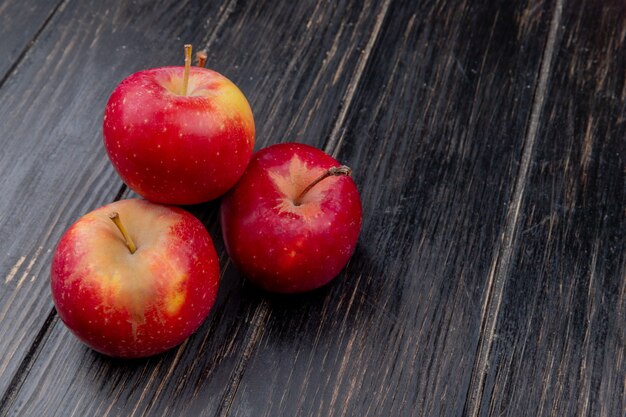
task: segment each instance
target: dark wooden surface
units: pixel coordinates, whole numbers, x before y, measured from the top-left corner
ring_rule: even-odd
[[[626,402],[626,5],[622,0],[488,1],[255,1],[24,1],[4,0],[0,5],[0,339],[0,416],[148,416],[182,415],[229,416],[625,416]],[[57,240],[75,218],[107,202],[130,196],[107,161],[101,142],[101,118],[108,94],[123,77],[138,69],[179,63],[185,41],[209,50],[209,65],[235,81],[250,100],[257,127],[257,149],[276,142],[299,141],[322,148],[353,168],[364,206],[363,230],[353,259],[333,284],[309,294],[284,298],[261,293],[246,282],[230,264],[219,231],[216,202],[190,207],[212,233],[220,258],[222,277],[217,304],[202,328],[181,346],[157,357],[132,361],[114,360],[92,352],[73,337],[56,316],[48,289],[48,267]]]

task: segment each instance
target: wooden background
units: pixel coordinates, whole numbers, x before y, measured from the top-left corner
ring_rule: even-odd
[[[0,11],[0,416],[29,416],[626,416],[626,2],[619,0],[489,1],[413,0],[193,1],[1,0]],[[335,282],[310,294],[288,297],[265,295],[247,283],[230,264],[219,231],[216,202],[190,207],[213,235],[221,261],[221,286],[214,310],[199,331],[175,350],[146,360],[112,360],[83,347],[59,321],[51,301],[48,279],[52,251],[64,230],[81,215],[105,203],[131,196],[108,162],[100,138],[105,101],[119,81],[137,69],[182,63],[182,43],[209,50],[208,64],[237,83],[250,100],[257,126],[257,149],[276,142],[297,141],[320,147],[354,169],[364,208],[363,230],[354,257]]]

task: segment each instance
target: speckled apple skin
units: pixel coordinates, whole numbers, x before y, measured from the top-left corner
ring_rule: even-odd
[[[182,342],[197,329],[207,316],[215,300],[219,279],[219,264],[211,238],[205,228],[194,216],[179,208],[158,205],[142,200],[131,199],[119,201],[90,212],[74,223],[61,238],[54,253],[51,268],[51,287],[53,299],[60,318],[79,339],[98,352],[114,357],[133,358],[149,356],[168,350]],[[124,242],[122,235],[108,216],[110,212],[117,212],[138,248],[132,255]]]
[[[111,162],[125,183],[138,194],[154,202],[181,205],[195,204],[212,200],[220,196],[233,186],[243,173],[252,154],[255,137],[255,130],[252,112],[244,95],[231,81],[213,70],[197,67],[191,67],[187,96],[180,96],[184,67],[163,67],[137,72],[124,79],[111,94],[105,109],[103,127],[104,146]]]
[[[362,212],[359,194],[352,178],[345,176],[329,177],[319,183],[308,192],[299,206],[294,205],[294,200],[306,186],[329,168],[341,165],[335,159],[320,150],[304,144],[287,143],[270,146],[256,153],[239,182],[222,200],[220,214],[223,235],[227,250],[237,268],[253,282],[267,291],[283,293],[292,293],[308,291],[324,285],[337,276],[354,252],[361,226]]]

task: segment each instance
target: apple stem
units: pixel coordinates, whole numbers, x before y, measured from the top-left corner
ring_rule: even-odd
[[[184,62],[185,64],[183,80],[181,95],[186,96],[188,87],[189,76],[191,64],[192,46],[191,44],[184,44]]]
[[[196,53],[197,65],[199,67],[204,67],[206,63],[208,56],[206,51],[204,50],[203,50]]]
[[[118,212],[113,212],[109,214],[109,218],[113,221],[123,236],[126,244],[131,254],[134,254],[136,250],[136,246],[120,219]]]
[[[300,206],[302,202],[303,197],[316,185],[323,180],[331,176],[341,176],[339,175],[351,176],[352,170],[348,167],[344,165],[337,167],[333,167],[329,169],[309,184],[298,196],[294,201],[294,206]]]

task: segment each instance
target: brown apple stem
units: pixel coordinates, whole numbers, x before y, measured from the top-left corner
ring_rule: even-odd
[[[124,238],[127,246],[131,254],[134,254],[136,250],[136,246],[120,219],[118,212],[113,212],[109,214],[109,217],[114,223],[120,231]]]
[[[294,205],[297,206],[301,205],[303,197],[316,185],[323,180],[331,176],[338,176],[342,175],[351,176],[352,170],[348,167],[344,165],[337,167],[333,167],[329,169],[309,184],[298,196],[294,201]]]
[[[206,63],[208,56],[206,51],[204,50],[203,50],[196,53],[197,66],[200,67],[204,67]]]
[[[181,95],[186,96],[187,94],[188,85],[190,68],[191,67],[192,45],[190,44],[184,44],[184,60],[185,64],[183,80]]]

